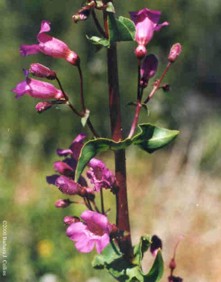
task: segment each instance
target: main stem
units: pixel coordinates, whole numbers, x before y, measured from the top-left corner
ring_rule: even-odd
[[[121,230],[125,232],[125,236],[119,240],[119,244],[121,251],[125,254],[126,258],[131,259],[132,248],[130,230],[129,215],[127,195],[126,170],[126,165],[125,150],[121,149],[114,152],[115,160],[115,172],[117,184],[119,189],[116,195],[116,199],[117,205],[116,210],[117,214],[116,217],[116,221],[117,227]],[[111,47],[107,49],[108,73],[109,95],[109,101],[110,119],[112,138],[115,141],[119,141],[123,139],[122,130],[121,109],[120,105],[119,82],[118,75],[117,54],[117,50],[115,42]]]

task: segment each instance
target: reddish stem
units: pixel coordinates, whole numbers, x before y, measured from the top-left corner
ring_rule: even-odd
[[[145,99],[144,103],[146,104],[153,96],[159,88],[161,85],[161,83],[169,69],[171,65],[171,62],[169,62],[166,67],[164,71],[159,80],[156,81],[154,86],[151,92],[147,98]]]
[[[114,152],[115,156],[115,171],[116,179],[118,187],[118,191],[116,194],[117,211],[116,220],[116,224],[119,229],[125,232],[125,236],[119,240],[119,245],[121,250],[125,255],[125,257],[129,259],[131,258],[132,248],[130,230],[129,215],[127,195],[126,173],[126,169],[125,150],[121,149]],[[119,141],[123,138],[122,134],[121,113],[120,102],[119,85],[118,76],[117,53],[116,44],[112,44],[107,50],[108,72],[109,96],[110,121],[111,127],[112,139],[115,141]]]

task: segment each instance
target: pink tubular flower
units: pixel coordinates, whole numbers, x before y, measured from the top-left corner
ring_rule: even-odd
[[[144,88],[148,85],[148,83],[149,79],[155,75],[157,68],[158,64],[158,60],[155,55],[151,54],[150,54],[146,56],[142,62],[140,72],[140,86]]]
[[[132,12],[130,12],[130,16],[135,25],[136,28],[135,39],[138,44],[138,48],[137,46],[135,53],[138,58],[143,58],[146,54],[146,46],[152,38],[155,31],[159,31],[163,26],[167,26],[169,24],[168,22],[164,22],[160,24],[158,24],[158,22],[160,18],[161,13],[160,11],[152,10],[145,8],[143,9],[138,11]]]
[[[106,216],[93,211],[86,210],[82,213],[81,218],[84,222],[75,222],[70,225],[67,229],[66,234],[71,240],[75,242],[75,246],[78,251],[84,253],[88,253],[92,251],[95,246],[97,253],[101,253],[104,248],[109,244],[110,240],[110,233],[112,228]]]
[[[50,30],[50,22],[45,20],[44,19],[41,23],[41,27],[37,37],[39,44],[29,45],[22,45],[20,48],[20,52],[23,56],[35,54],[41,52],[45,54],[46,55],[51,56],[57,58],[62,58],[64,59],[73,65],[77,65],[79,62],[79,58],[77,54],[73,51],[62,41],[47,34]]]
[[[16,98],[20,98],[22,96],[26,94],[34,98],[43,99],[59,99],[63,98],[63,96],[62,91],[58,89],[53,85],[49,83],[29,78],[25,78],[27,79],[23,81],[19,83],[18,83],[14,89],[11,90],[15,93],[16,93]]]

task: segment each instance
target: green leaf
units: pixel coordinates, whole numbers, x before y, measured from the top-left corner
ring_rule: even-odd
[[[82,148],[80,154],[76,170],[75,177],[75,181],[77,181],[88,162],[99,153],[104,152],[110,150],[116,150],[125,149],[132,144],[136,145],[145,151],[151,153],[167,145],[178,135],[179,131],[162,128],[157,127],[150,124],[141,124],[139,126],[140,132],[131,139],[128,138],[118,142],[116,142],[110,139],[103,138],[99,138],[86,142]]]
[[[151,153],[167,145],[176,138],[179,133],[179,131],[175,130],[171,130],[154,126],[150,124],[139,124],[140,132],[132,138],[132,140],[133,144],[138,146],[145,151],[149,153]]]
[[[163,272],[163,261],[160,249],[148,274],[144,274],[140,262],[138,265],[130,262],[126,260],[124,256],[120,251],[117,245],[113,241],[103,250],[102,254],[96,256],[92,262],[92,266],[96,269],[106,269],[117,281],[124,282],[158,282],[162,276]],[[140,241],[138,250],[139,248],[142,254],[148,249],[150,242],[150,236],[143,236]],[[135,246],[134,250],[137,248]]]
[[[159,250],[156,257],[154,262],[148,274],[146,275],[144,275],[144,282],[156,282],[160,281],[161,278],[163,274],[164,268],[164,264],[162,256],[161,251]]]
[[[110,10],[108,15],[109,39],[103,38],[101,38],[97,36],[86,36],[87,38],[92,44],[101,46],[105,47],[109,47],[111,43],[115,42],[124,41],[133,41],[135,36],[135,26],[133,22],[128,18],[122,17],[122,16],[117,19],[114,15],[114,8],[111,2],[108,2],[108,6],[107,9]]]
[[[90,37],[86,35],[86,37],[91,43],[95,45],[99,45],[104,47],[108,47],[109,45],[109,40],[108,40],[104,38],[102,38],[95,36]]]
[[[133,22],[129,19],[124,17],[115,18],[115,16],[111,14],[109,14],[108,20],[109,26],[109,39],[110,43],[114,42],[125,41],[133,41],[135,36],[135,26]]]
[[[122,254],[117,246],[113,241],[111,245],[110,243],[104,250],[101,255],[96,256],[94,260],[92,262],[92,266],[97,269],[106,269],[117,281],[124,282],[130,282],[134,281],[139,282],[143,281],[143,274],[141,268],[131,263],[127,260],[125,259],[123,254]]]
[[[132,142],[132,140],[130,139],[125,139],[122,141],[116,142],[110,139],[102,138],[96,138],[98,139],[91,140],[85,143],[81,150],[76,170],[75,176],[75,180],[77,181],[88,162],[100,152],[104,152],[110,150],[117,150],[124,149],[129,146]]]
[[[134,251],[133,249],[134,255],[133,263],[139,265],[139,267],[143,258],[144,253],[147,251],[151,244],[151,236],[149,235],[145,235],[141,237],[139,242],[138,244],[134,246]]]

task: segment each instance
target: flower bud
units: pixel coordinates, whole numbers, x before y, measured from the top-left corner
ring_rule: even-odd
[[[168,282],[182,282],[183,280],[181,277],[171,276],[168,277]]]
[[[152,243],[151,241],[150,251],[154,257],[155,256],[156,256],[159,249],[162,249],[162,242],[160,238],[158,236],[154,235],[153,235],[151,239]]]
[[[168,84],[163,84],[161,88],[162,88],[164,92],[169,92],[170,90],[170,85]]]
[[[158,60],[155,55],[151,54],[149,55],[147,55],[142,62],[140,72],[140,86],[144,88],[147,87],[149,79],[154,76],[157,70],[158,62]]]
[[[78,13],[73,15],[72,18],[75,23],[77,23],[79,21],[83,21],[87,20],[90,14],[90,10],[88,9],[86,9]]]
[[[73,223],[79,222],[81,220],[77,217],[73,216],[65,216],[63,220],[66,225],[69,225]]]
[[[34,75],[34,76],[39,77],[50,79],[52,80],[56,78],[56,73],[54,71],[43,65],[38,63],[34,63],[30,65],[30,67],[29,72]]]
[[[168,60],[172,63],[175,62],[175,61],[179,55],[180,55],[182,51],[182,47],[180,43],[176,43],[173,45],[172,46],[170,50],[170,52],[168,56]]]
[[[43,102],[40,102],[36,104],[35,108],[38,113],[42,113],[42,112],[47,110],[47,109],[51,108],[53,104],[47,101]]]
[[[65,208],[69,206],[72,202],[68,199],[60,199],[55,202],[55,207],[60,208]]]
[[[145,57],[147,53],[146,47],[143,45],[138,45],[138,46],[135,50],[135,54],[138,59],[141,59]]]
[[[172,258],[169,264],[169,268],[172,270],[174,270],[176,267],[176,263],[175,258]]]

